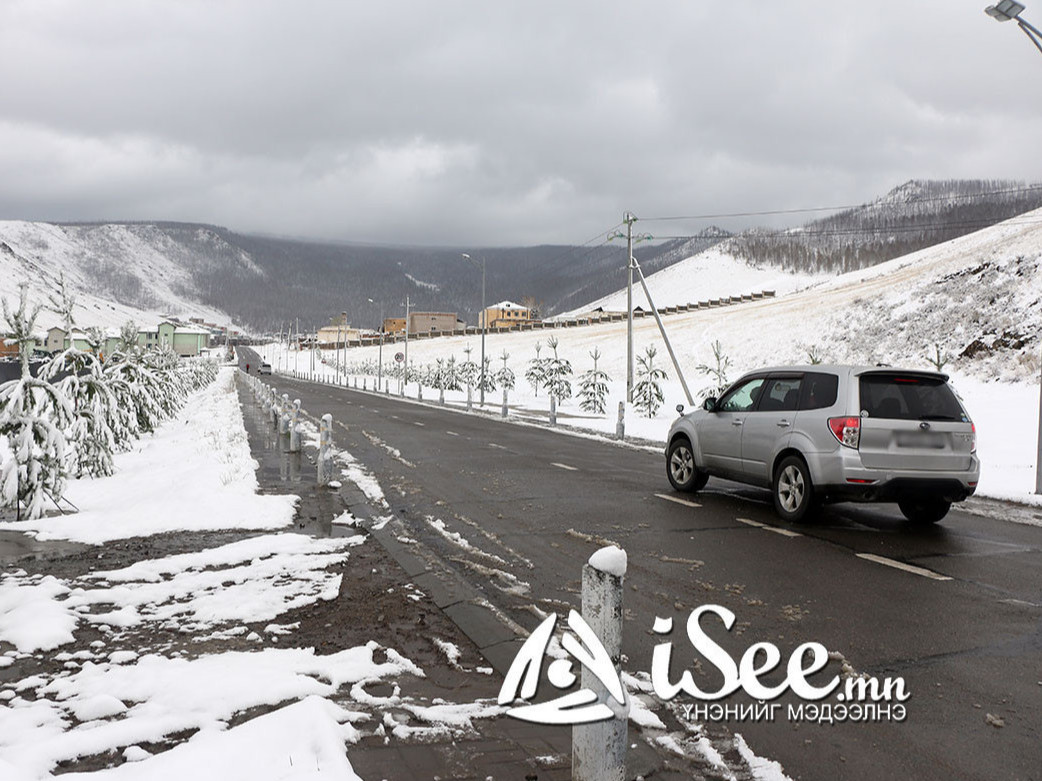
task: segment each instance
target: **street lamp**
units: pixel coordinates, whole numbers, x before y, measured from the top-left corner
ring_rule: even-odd
[[[1001,0],[996,5],[988,6],[984,12],[999,22],[1016,21],[1021,30],[1025,33],[1036,47],[1042,53],[1042,31],[1020,18],[1020,14],[1025,10],[1025,6],[1015,0]]]
[[[480,265],[482,276],[482,286],[481,319],[482,330],[481,347],[481,365],[479,387],[479,404],[483,406],[485,402],[485,340],[487,327],[486,294],[486,259],[482,257]],[[476,267],[478,267],[478,263],[472,259],[470,255],[466,253],[461,253],[461,257],[469,262]]]
[[[380,334],[378,356],[378,380],[377,385],[378,389],[382,382],[382,351],[384,331],[384,304],[381,300],[380,305],[380,327],[379,332]],[[369,303],[376,303],[372,298],[367,298]]]

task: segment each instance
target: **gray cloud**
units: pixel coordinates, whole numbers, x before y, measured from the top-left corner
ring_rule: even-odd
[[[1034,95],[1042,78],[1042,58],[1012,25],[1000,26],[982,14],[982,0],[883,0],[858,4],[655,2],[273,2],[94,2],[17,0],[0,5],[0,217],[44,219],[178,219],[216,222],[241,230],[388,242],[478,244],[580,242],[618,222],[626,208],[641,215],[696,214],[862,202],[911,177],[1040,177],[1034,151],[1042,126]]]

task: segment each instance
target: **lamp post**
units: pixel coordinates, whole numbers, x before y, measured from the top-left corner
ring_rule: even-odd
[[[381,300],[380,305],[380,325],[379,332],[378,365],[377,388],[379,388],[382,383],[382,352],[384,332],[384,304]],[[372,298],[367,298],[369,303],[376,303]]]
[[[999,22],[1016,21],[1019,27],[1042,53],[1042,31],[1020,18],[1020,14],[1025,10],[1025,6],[1015,0],[1001,0],[996,5],[988,6],[984,12]],[[1039,488],[1042,492],[1042,483]]]
[[[480,265],[482,276],[482,288],[481,315],[480,315],[482,330],[481,339],[481,365],[479,385],[479,404],[483,406],[485,402],[485,343],[487,327],[486,294],[486,260],[482,256]],[[477,262],[471,259],[470,254],[462,253],[461,257],[469,262],[476,267],[478,267]]]

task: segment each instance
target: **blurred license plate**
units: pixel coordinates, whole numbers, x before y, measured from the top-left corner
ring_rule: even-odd
[[[896,437],[896,443],[899,447],[916,448],[943,449],[945,446],[945,435],[934,432],[897,432]]]

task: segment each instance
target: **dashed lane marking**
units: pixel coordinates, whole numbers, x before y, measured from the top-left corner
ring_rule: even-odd
[[[735,520],[744,524],[758,528],[778,534],[782,536],[791,537],[802,537],[802,534],[791,530],[780,527],[776,527],[771,525],[744,518],[736,518]]]
[[[672,502],[686,506],[700,508],[702,505],[698,503],[688,500],[664,494],[655,494],[656,497]]]
[[[565,470],[572,471],[578,471],[579,468],[568,465],[561,463],[555,462],[551,462],[551,465]]]
[[[460,436],[459,434],[453,431],[448,431],[447,429],[446,434],[453,436],[457,436],[456,437]]]
[[[489,447],[504,450],[509,449],[505,447],[496,443],[489,443]]]
[[[942,581],[949,581],[954,579],[950,577],[945,576],[927,569],[908,564],[895,560],[873,554],[865,553],[857,553],[856,556],[863,559],[931,579]]]
[[[423,423],[418,421],[414,421],[414,425],[421,427],[423,427],[426,425]]]

